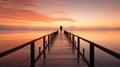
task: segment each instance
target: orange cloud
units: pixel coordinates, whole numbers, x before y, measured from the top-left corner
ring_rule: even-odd
[[[0,0],[0,14],[1,12],[0,17],[1,18],[12,20],[23,20],[27,21],[25,20],[30,21],[41,21],[46,22],[61,21],[68,21],[73,22],[76,20],[69,18],[65,17],[61,17],[55,18],[51,17],[48,13],[48,15],[40,13],[41,12],[37,10],[39,10],[43,9],[43,8],[39,6],[39,7],[35,5],[41,2],[34,0],[36,1],[32,0]],[[50,13],[54,14],[58,14],[67,15],[64,11],[56,10],[52,10],[52,12]],[[58,0],[60,1],[56,0],[58,1],[54,0],[50,0],[56,2],[60,2],[60,3],[65,1],[62,0]],[[30,7],[34,7],[35,8],[30,8]]]
[[[39,13],[39,14],[35,12],[34,12],[31,10],[15,9],[13,8],[14,9],[1,8],[0,10],[1,16],[0,14],[0,18],[10,19],[11,21],[11,19],[16,20],[22,20],[35,21],[40,21],[47,22],[60,21],[67,21],[74,22],[75,20],[74,19],[62,17],[56,18],[51,17],[48,15],[43,14]]]
[[[12,7],[26,7],[35,6],[35,4],[39,3],[37,1],[25,0],[2,0],[0,1],[1,5],[0,3],[1,6]]]
[[[65,15],[69,15],[67,13],[61,10],[53,8],[50,13],[50,14],[54,14]]]

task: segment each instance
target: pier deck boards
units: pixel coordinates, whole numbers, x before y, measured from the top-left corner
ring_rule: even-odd
[[[78,50],[73,50],[71,45],[67,38],[63,33],[59,33],[55,39],[55,40],[50,48],[50,50],[46,52],[46,57],[44,60],[42,57],[36,62],[35,67],[88,67],[82,58],[78,59],[81,61],[78,62],[76,51]]]

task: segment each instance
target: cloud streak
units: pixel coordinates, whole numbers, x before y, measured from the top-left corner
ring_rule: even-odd
[[[50,15],[40,14],[39,12],[39,14],[30,10],[26,10],[16,9],[8,9],[2,8],[4,9],[0,9],[0,13],[1,13],[0,17],[3,18],[8,19],[12,20],[10,19],[19,20],[23,20],[36,21],[48,22],[61,21],[66,21],[75,22],[75,20],[70,18],[61,17],[55,18],[48,16]]]
[[[37,0],[2,0],[0,1],[2,4],[0,6],[0,11],[1,15],[0,13],[0,18],[4,18],[10,20],[19,20],[17,21],[22,20],[36,21],[49,22],[60,21],[64,21],[75,22],[75,20],[70,18],[64,17],[62,17],[54,18],[47,14],[43,14],[39,12],[40,13],[35,12],[35,10],[33,9],[29,9],[29,7],[36,7],[34,6],[38,3]],[[61,14],[68,15],[66,13],[61,11],[55,10],[52,12],[55,14]]]
[[[54,14],[63,15],[69,15],[65,12],[60,10],[54,9],[50,12],[50,14]]]
[[[23,8],[34,7],[37,3],[38,5],[38,2],[33,0],[1,0],[0,3],[1,3],[0,6],[3,7],[8,7],[21,8],[22,7]]]

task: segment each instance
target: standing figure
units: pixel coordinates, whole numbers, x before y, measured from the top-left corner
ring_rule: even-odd
[[[64,27],[60,26],[60,32],[62,32],[63,28]]]

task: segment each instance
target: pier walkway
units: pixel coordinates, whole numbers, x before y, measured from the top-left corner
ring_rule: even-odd
[[[82,58],[78,59],[77,58],[77,52],[76,51],[78,50],[73,50],[72,47],[72,45],[67,38],[64,33],[60,33],[56,36],[55,40],[51,46],[52,46],[49,51],[47,51],[45,60],[44,58],[39,59],[36,63],[35,66],[36,67],[87,67],[86,63],[84,62]],[[80,60],[79,62],[77,61]]]

